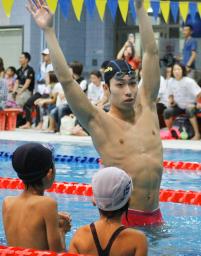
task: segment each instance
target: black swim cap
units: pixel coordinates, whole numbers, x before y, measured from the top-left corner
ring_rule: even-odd
[[[46,176],[48,170],[52,167],[53,163],[53,158],[52,151],[44,146],[38,143],[27,143],[17,148],[14,152],[12,158],[12,165],[18,176],[21,179],[26,183],[27,182],[33,182],[41,179]]]
[[[109,82],[117,72],[124,72],[126,73],[134,70],[132,68],[126,61],[122,60],[110,60],[108,64],[104,71],[104,79],[105,83],[109,85]]]

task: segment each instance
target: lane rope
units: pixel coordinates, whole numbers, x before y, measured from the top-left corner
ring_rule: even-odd
[[[201,192],[199,191],[191,191],[177,190],[165,189],[161,189],[160,191],[160,195],[159,197],[161,202],[170,202],[188,204],[196,205],[200,206],[201,204]],[[93,196],[92,186],[89,184],[80,183],[74,182],[54,182],[54,183],[51,188],[46,191],[49,192],[53,192],[63,194],[69,194],[81,196],[89,196],[89,197]],[[23,182],[20,180],[16,178],[17,179],[9,178],[0,178],[0,189],[23,189],[24,187]]]
[[[100,158],[83,156],[63,155],[55,155],[54,160],[55,162],[66,163],[74,163],[79,164],[77,163],[87,164],[100,165],[102,162]],[[164,160],[163,163],[163,167],[166,169],[174,169],[178,171],[201,171],[201,163],[197,162],[192,162],[176,161]],[[12,153],[8,152],[0,151],[0,158],[6,159],[8,160],[12,158]]]

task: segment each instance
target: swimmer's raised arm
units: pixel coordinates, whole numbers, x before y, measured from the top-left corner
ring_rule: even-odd
[[[143,52],[142,69],[142,76],[143,80],[142,93],[143,100],[144,99],[150,103],[154,101],[156,101],[158,94],[160,82],[160,74],[159,61],[158,50],[154,36],[154,35],[150,19],[147,14],[145,10],[143,5],[144,1],[142,0],[135,0],[135,4],[137,15],[139,20],[139,24],[141,39],[141,41],[144,53]]]
[[[96,109],[89,101],[84,93],[73,78],[64,56],[60,47],[57,40],[53,26],[53,15],[50,11],[45,1],[43,0],[29,0],[29,4],[27,8],[31,14],[36,23],[44,32],[45,36],[50,52],[51,59],[55,73],[64,90],[67,100],[71,108],[74,113],[78,118],[82,125],[87,129],[89,122],[96,114]]]

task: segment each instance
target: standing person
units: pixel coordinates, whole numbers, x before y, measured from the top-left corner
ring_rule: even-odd
[[[16,102],[19,106],[23,108],[24,105],[28,99],[29,99],[33,92],[35,83],[35,73],[32,67],[28,65],[31,59],[31,55],[27,52],[22,52],[21,56],[19,61],[21,66],[17,71],[17,77],[15,85],[13,91],[13,95],[15,99],[16,97]]]
[[[139,224],[143,225],[158,224],[163,222],[161,213],[159,207],[159,196],[160,186],[163,168],[163,156],[162,145],[159,132],[159,125],[156,110],[156,101],[158,93],[160,81],[160,75],[158,49],[155,41],[150,19],[147,14],[143,6],[143,0],[135,0],[136,11],[139,19],[140,32],[144,51],[142,66],[142,74],[143,78],[142,85],[139,90],[136,81],[135,73],[131,68],[129,64],[123,60],[118,60],[110,61],[104,73],[105,81],[110,91],[110,99],[111,105],[109,113],[106,113],[102,110],[92,105],[73,78],[58,43],[53,27],[53,17],[45,1],[39,0],[36,7],[34,1],[30,1],[28,8],[36,23],[44,32],[49,49],[54,69],[59,81],[62,85],[69,105],[81,124],[88,132],[91,136],[94,144],[102,159],[102,163],[106,166],[115,166],[123,169],[132,177],[135,189],[132,195],[128,216],[129,224],[124,217],[123,223],[132,226]]]
[[[70,242],[69,253],[90,254],[90,255],[107,256],[111,255],[120,256],[143,256],[147,255],[147,243],[145,235],[143,233],[133,229],[128,229],[121,224],[121,218],[122,214],[128,211],[130,197],[132,192],[132,179],[121,169],[114,167],[108,167],[97,172],[92,179],[92,187],[94,195],[94,205],[96,205],[100,214],[100,218],[95,222],[78,229]]]
[[[0,78],[0,111],[5,108],[8,96],[8,91],[7,86],[5,80]]]
[[[70,228],[70,218],[68,214],[57,212],[57,204],[55,200],[44,195],[44,190],[51,187],[55,178],[55,168],[53,160],[53,156],[51,150],[38,143],[27,143],[17,148],[13,154],[12,161],[12,165],[18,176],[23,182],[25,187],[23,192],[17,196],[9,196],[4,199],[2,208],[3,214],[3,222],[8,246],[31,248],[39,250],[50,250],[58,252],[65,251],[65,234]]]
[[[184,42],[183,53],[182,60],[182,64],[185,66],[188,73],[191,73],[191,76],[193,76],[193,72],[195,69],[195,64],[197,52],[197,43],[195,39],[193,38],[192,37],[192,26],[187,24],[183,26],[183,33],[185,41]]]

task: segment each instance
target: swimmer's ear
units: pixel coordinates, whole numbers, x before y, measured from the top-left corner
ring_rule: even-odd
[[[49,179],[51,179],[54,174],[54,173],[52,168],[51,167],[47,173],[46,177]]]

